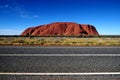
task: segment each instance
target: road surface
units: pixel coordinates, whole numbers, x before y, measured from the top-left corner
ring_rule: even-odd
[[[22,46],[21,47],[15,46],[0,46],[0,80],[120,80],[120,47],[53,47],[42,47],[28,46],[30,47]]]

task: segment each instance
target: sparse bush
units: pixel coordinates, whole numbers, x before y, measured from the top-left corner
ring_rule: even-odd
[[[50,45],[57,46],[55,45],[59,46],[57,45],[66,46],[120,46],[120,37],[115,38],[107,37],[96,37],[88,38],[90,37],[83,38],[79,37],[81,38],[75,37],[0,37],[0,45]]]

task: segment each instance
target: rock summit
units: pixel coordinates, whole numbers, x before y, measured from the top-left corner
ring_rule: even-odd
[[[98,36],[99,34],[94,26],[87,24],[80,24],[72,22],[54,22],[56,23],[52,23],[38,26],[32,27],[30,27],[25,30],[21,33],[21,36],[77,36],[81,35],[90,36],[88,35],[94,36]]]

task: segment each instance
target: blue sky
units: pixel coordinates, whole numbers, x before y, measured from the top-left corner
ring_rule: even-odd
[[[54,22],[75,22],[81,24],[89,24],[94,25],[100,34],[107,35],[120,35],[120,0],[0,0],[0,35],[18,35],[24,30],[29,27],[34,26],[43,25],[41,24],[46,24]]]

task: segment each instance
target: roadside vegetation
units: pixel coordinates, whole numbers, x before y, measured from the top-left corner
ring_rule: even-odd
[[[27,37],[9,36],[1,36],[0,39],[0,45],[3,46],[7,45],[22,46],[31,46],[29,45],[38,46],[120,46],[120,37],[108,37],[110,36],[105,37],[101,36],[103,37],[29,37],[31,36]]]

